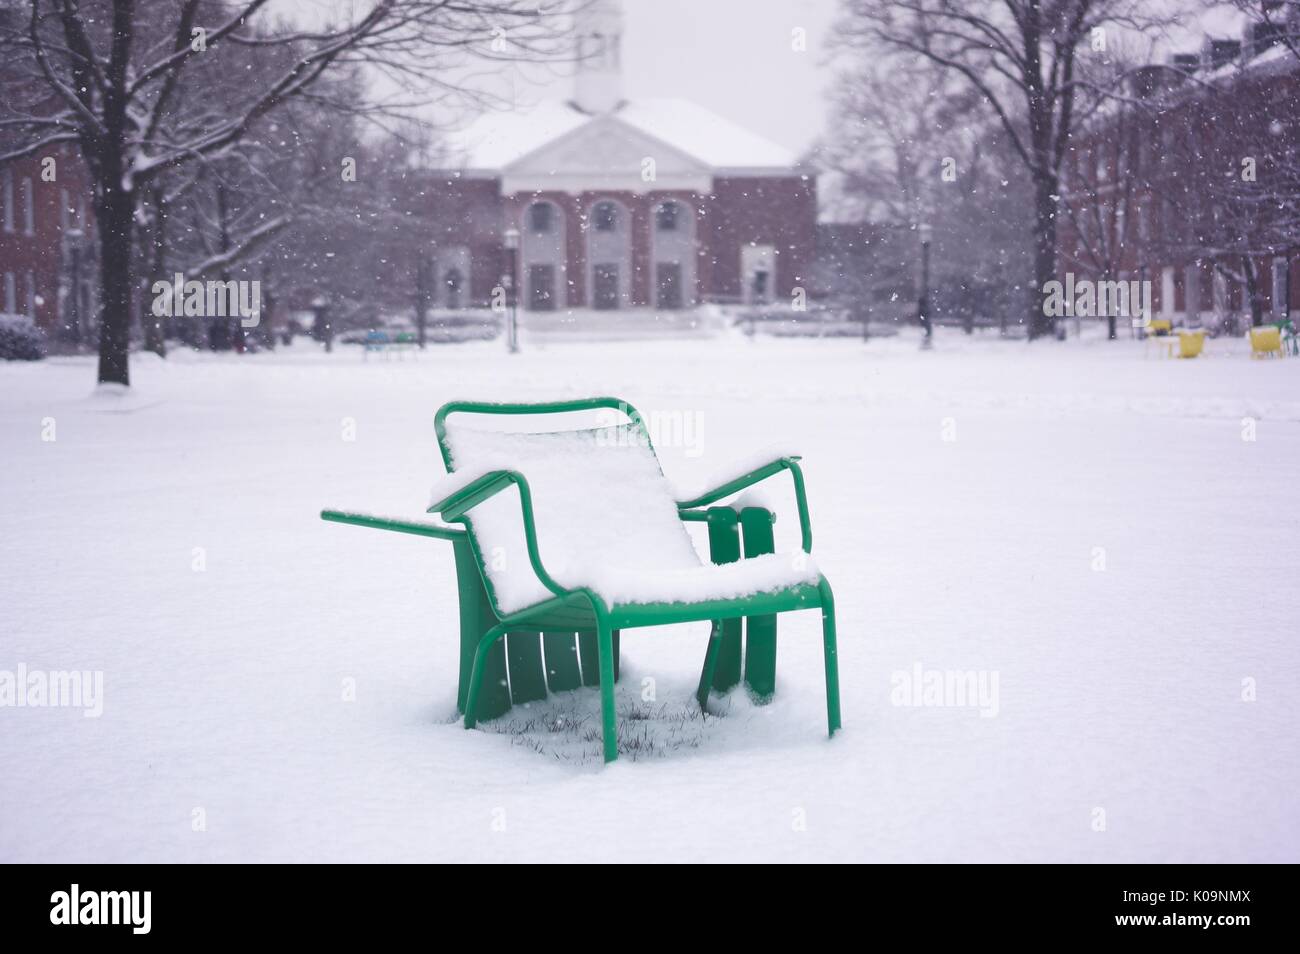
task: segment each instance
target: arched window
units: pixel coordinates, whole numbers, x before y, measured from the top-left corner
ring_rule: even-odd
[[[657,206],[655,215],[656,227],[657,231],[677,231],[679,227],[679,219],[680,205],[672,201],[666,201]]]
[[[587,298],[590,307],[598,309],[616,309],[625,307],[629,299],[632,273],[629,229],[630,215],[616,200],[603,199],[595,202],[588,211],[587,250]]]
[[[562,303],[566,277],[565,222],[562,208],[550,200],[538,200],[531,203],[524,211],[520,266],[520,279],[523,284],[523,300],[527,309],[539,311],[553,310]]]
[[[666,199],[653,206],[651,302],[656,308],[670,310],[688,307],[694,304],[696,296],[696,250],[694,239],[693,210],[689,204],[675,199]]]
[[[554,206],[548,202],[538,201],[530,205],[528,212],[529,229],[536,234],[551,234],[555,228]]]

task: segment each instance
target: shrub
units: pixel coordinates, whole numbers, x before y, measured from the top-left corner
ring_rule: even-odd
[[[45,355],[45,339],[43,334],[31,319],[22,315],[0,314],[0,359],[9,360],[41,360]]]

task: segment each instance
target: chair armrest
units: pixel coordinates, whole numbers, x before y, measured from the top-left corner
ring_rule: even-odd
[[[440,513],[445,520],[457,520],[473,507],[515,483],[524,481],[523,476],[511,470],[493,470],[484,472],[449,473],[436,484],[433,490],[434,499],[428,509],[429,513]]]
[[[810,522],[802,473],[798,463],[799,457],[793,455],[778,458],[760,467],[728,480],[711,490],[688,499],[676,502],[679,512],[713,504],[782,471],[789,471],[793,481],[801,533],[802,548],[806,553],[811,551],[812,539]]]
[[[439,497],[428,507],[428,512],[439,512],[444,520],[468,523],[467,513],[474,507],[512,485],[518,486],[528,556],[534,572],[545,587],[557,595],[562,595],[570,591],[555,582],[542,563],[537,543],[534,513],[529,484],[521,473],[511,470],[495,470],[484,473],[466,474],[463,480],[456,479],[461,476],[453,472],[435,487],[435,496]]]
[[[466,533],[463,529],[429,521],[423,521],[341,509],[325,509],[320,512],[321,519],[326,521],[367,527],[455,541],[466,537]]]

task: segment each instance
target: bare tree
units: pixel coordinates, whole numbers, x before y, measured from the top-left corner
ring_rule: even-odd
[[[1060,172],[1076,125],[1103,92],[1080,68],[1081,53],[1106,45],[1109,28],[1136,27],[1143,6],[1135,0],[846,0],[842,29],[849,40],[883,44],[948,70],[978,92],[999,121],[1014,152],[1029,173],[1032,190],[1035,288],[1030,290],[1027,315],[1031,338],[1050,332],[1053,323],[1041,309],[1041,288],[1055,276]]]
[[[1300,57],[1300,0],[1229,0],[1232,6],[1244,14],[1257,42],[1276,42],[1286,47],[1295,57]]]
[[[467,55],[503,59],[536,53],[550,40],[558,9],[539,14],[536,0],[379,0],[348,7],[335,22],[296,24],[272,20],[263,0],[28,0],[26,24],[0,23],[0,55],[17,78],[7,82],[0,124],[24,134],[24,143],[0,156],[0,161],[39,154],[63,142],[76,145],[91,175],[99,240],[101,320],[98,378],[101,383],[129,384],[128,356],[134,273],[134,229],[143,196],[156,178],[200,160],[212,161],[237,145],[258,121],[286,102],[309,93],[323,76],[343,65],[366,63],[405,86],[430,83],[455,88],[456,67]],[[231,73],[227,56],[243,46],[278,65],[267,77],[247,77],[227,99],[180,95],[195,68]]]
[[[1014,286],[1019,303],[1029,276],[1016,274],[1025,266],[1023,237],[1027,232],[1020,195],[1025,178],[1008,152],[1000,126],[976,89],[940,65],[887,45],[848,41],[833,98],[834,118],[817,158],[821,165],[837,173],[837,214],[842,221],[869,221],[872,251],[868,276],[830,276],[843,295],[913,302],[917,300],[918,225],[932,225],[934,256],[932,288],[937,318],[959,318],[969,332],[978,317],[988,319]]]
[[[1162,241],[1165,250],[1173,256],[1208,261],[1216,272],[1243,290],[1253,325],[1263,323],[1265,307],[1263,262],[1294,249],[1300,234],[1300,120],[1290,97],[1270,95],[1269,79],[1247,65],[1200,87],[1172,106],[1156,128],[1162,161],[1178,175],[1162,175],[1156,185],[1166,210]],[[1250,110],[1239,108],[1244,101],[1253,104]]]

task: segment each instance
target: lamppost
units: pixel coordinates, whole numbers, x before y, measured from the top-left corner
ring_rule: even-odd
[[[930,253],[932,230],[928,223],[922,223],[917,226],[921,241],[922,254],[921,285],[918,304],[918,317],[924,333],[921,345],[923,350],[929,350],[933,344],[933,327],[930,311],[929,289]]]
[[[330,301],[323,295],[318,295],[311,303],[310,307],[314,315],[313,330],[313,335],[318,341],[323,342],[327,353],[332,352],[333,330],[330,315]]]
[[[509,353],[513,354],[519,352],[518,333],[516,278],[518,252],[520,241],[520,231],[512,226],[504,232],[504,243],[506,254],[507,271],[502,280],[502,285],[506,293],[507,317],[507,344]]]
[[[429,268],[424,254],[418,254],[416,273],[416,283],[415,308],[418,346],[420,350],[424,350],[426,346],[428,308],[433,297],[430,285]]]

